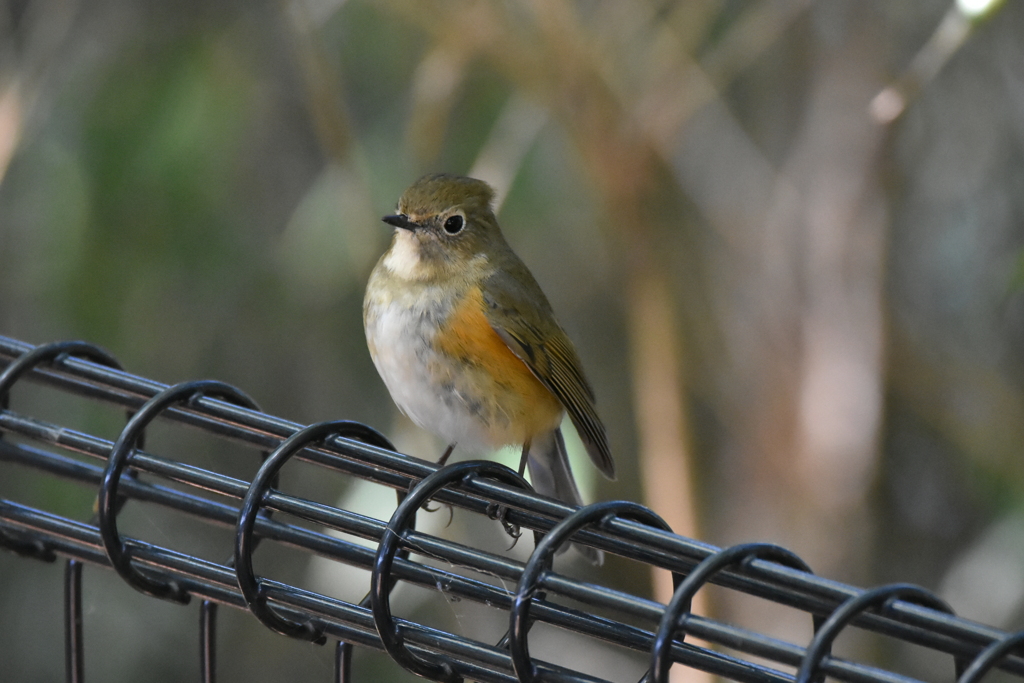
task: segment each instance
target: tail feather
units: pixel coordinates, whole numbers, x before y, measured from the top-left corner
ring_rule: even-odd
[[[531,443],[527,463],[533,487],[539,493],[576,506],[583,506],[583,501],[572,475],[563,437],[560,429],[556,429],[547,435],[535,438]],[[575,543],[572,546],[593,564],[599,566],[603,563],[604,555],[602,551]]]

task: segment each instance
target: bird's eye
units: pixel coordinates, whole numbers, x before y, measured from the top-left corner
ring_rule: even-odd
[[[445,231],[449,234],[458,234],[464,227],[465,222],[463,217],[460,215],[453,215],[446,219],[443,225]]]

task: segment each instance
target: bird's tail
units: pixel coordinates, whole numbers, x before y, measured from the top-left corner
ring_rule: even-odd
[[[535,438],[530,445],[527,464],[534,489],[539,493],[576,506],[583,506],[583,501],[572,475],[563,437],[560,428],[545,435]],[[602,551],[578,544],[572,544],[592,564],[600,566],[603,562],[604,556]]]

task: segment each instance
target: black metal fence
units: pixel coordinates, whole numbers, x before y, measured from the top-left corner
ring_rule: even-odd
[[[643,680],[664,681],[673,662],[744,682],[822,681],[826,677],[859,683],[909,680],[893,671],[830,654],[838,633],[851,626],[915,644],[944,659],[960,682],[976,681],[992,667],[1024,677],[1024,632],[1011,634],[956,617],[945,603],[923,588],[902,583],[864,590],[813,575],[797,555],[777,546],[753,543],[723,550],[673,534],[655,513],[635,503],[615,501],[575,509],[534,495],[526,482],[506,466],[486,461],[462,462],[442,467],[397,453],[387,439],[366,425],[342,420],[303,427],[262,412],[243,391],[214,380],[168,386],[124,372],[109,353],[83,342],[62,342],[35,347],[0,336],[0,461],[97,487],[96,517],[86,523],[11,499],[0,498],[0,547],[31,560],[65,563],[65,644],[67,681],[83,681],[81,577],[83,563],[111,569],[142,593],[178,603],[200,600],[200,672],[204,682],[216,679],[215,616],[219,604],[246,610],[269,629],[306,642],[336,641],[335,681],[349,680],[353,646],[385,650],[404,669],[439,681],[597,681],[601,679],[530,657],[530,631],[540,622],[645,654],[651,665]],[[128,537],[118,530],[118,512],[128,499],[147,501],[235,531],[234,556],[222,564]],[[261,539],[371,571],[366,599],[354,604],[255,575],[251,554]],[[396,489],[399,504],[390,520],[377,519],[277,491],[277,474],[291,457]],[[571,578],[553,571],[553,556],[571,540],[671,571],[677,588],[669,606],[627,592]],[[446,598],[479,602],[508,615],[508,634],[496,645],[394,617],[389,599],[398,581],[445,593]],[[145,450],[144,431],[157,418],[185,423],[225,440],[251,447],[264,461],[251,483]],[[810,643],[791,643],[733,624],[689,613],[691,599],[706,582],[754,595],[807,613],[814,630]],[[430,501],[504,519],[510,533],[519,528],[534,532],[536,547],[525,564],[416,530],[416,512]],[[20,381],[42,382],[62,391],[124,408],[129,418],[114,442],[19,412],[9,398]],[[330,529],[375,542],[375,549],[336,537]],[[685,640],[689,635],[714,645],[708,648]],[[278,512],[304,524],[273,518]]]

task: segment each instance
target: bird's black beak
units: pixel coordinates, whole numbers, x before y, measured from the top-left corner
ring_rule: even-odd
[[[411,221],[406,214],[397,214],[395,215],[388,215],[383,217],[382,221],[392,226],[409,230],[413,230],[418,226],[415,222]]]

